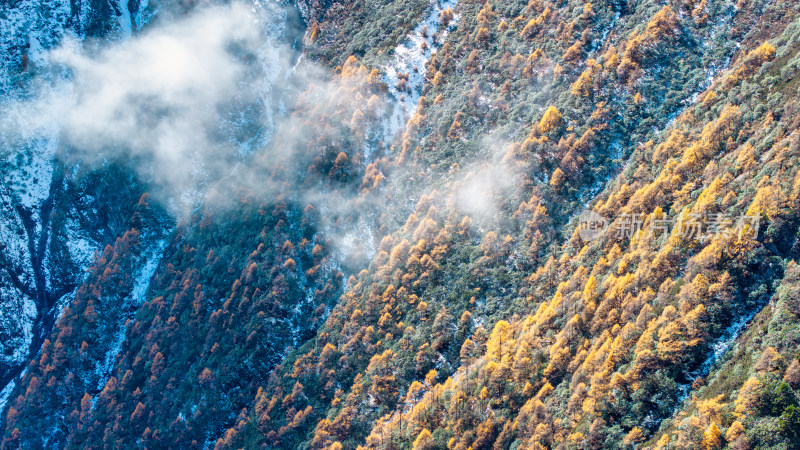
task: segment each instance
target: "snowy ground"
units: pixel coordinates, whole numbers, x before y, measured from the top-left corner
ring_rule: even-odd
[[[121,324],[132,316],[133,312],[146,300],[145,296],[167,246],[167,241],[162,239],[152,244],[150,248],[145,251],[140,261],[141,266],[135,276],[130,295],[124,302],[122,309],[129,312],[118,319]],[[97,379],[97,389],[102,390],[108,380],[113,369],[117,354],[121,351],[127,328],[120,326],[118,331],[108,348],[103,361],[97,361],[95,372]]]
[[[447,0],[439,2],[432,0],[430,11],[423,21],[416,27],[402,43],[395,48],[392,60],[384,69],[385,74],[383,80],[387,85],[389,94],[392,98],[393,104],[391,113],[386,122],[384,142],[391,142],[393,137],[399,132],[405,129],[406,123],[411,116],[415,113],[425,80],[425,66],[432,55],[444,41],[449,31],[457,22],[459,16],[454,16],[449,25],[448,30],[440,27],[440,21],[442,12],[456,5],[457,0]],[[399,80],[403,74],[408,74],[408,80],[403,90],[398,89]]]
[[[40,243],[50,244],[48,221],[49,210],[42,205],[52,197],[53,160],[59,145],[58,130],[52,127],[44,127],[33,134],[9,135],[19,129],[6,129],[11,119],[25,112],[19,109],[17,100],[29,94],[26,84],[32,73],[48,65],[47,51],[57,45],[65,35],[77,35],[67,24],[71,16],[77,19],[76,24],[86,23],[88,10],[85,6],[74,14],[69,0],[56,0],[45,3],[34,0],[23,0],[18,2],[0,2],[0,45],[4,49],[0,56],[0,176],[0,263],[4,269],[0,275],[0,368],[6,378],[9,369],[24,364],[27,359],[30,346],[34,341],[34,326],[40,314],[35,296],[43,286],[37,286],[36,277],[44,277],[44,289],[51,287],[49,264],[54,264],[47,250],[49,245],[44,246],[44,254],[39,254]],[[13,381],[0,393],[0,406],[4,406],[13,385]],[[89,251],[85,242],[72,249],[83,259]]]
[[[51,48],[57,44],[69,30],[67,23],[71,14],[70,0],[54,0],[45,8],[41,8],[40,1],[34,0],[23,0],[11,6],[11,2],[0,2],[0,47],[4,49],[0,57],[0,97],[14,88],[19,77],[11,74],[17,72],[19,66],[43,64],[44,49]],[[81,12],[85,15],[78,15],[78,22],[86,22],[86,11]]]
[[[44,233],[41,206],[49,197],[53,172],[52,159],[57,143],[50,137],[38,137],[22,143],[15,154],[0,144],[1,153],[8,155],[2,162],[3,177],[0,186],[0,260],[4,270],[0,275],[0,366],[9,367],[23,364],[27,358],[29,347],[33,341],[33,330],[38,314],[36,302],[31,296],[36,290],[34,265],[39,261],[32,253],[31,242],[36,243]],[[46,286],[50,285],[49,271],[43,267]],[[24,222],[23,213],[34,223],[32,228]],[[48,260],[46,253],[43,260]]]

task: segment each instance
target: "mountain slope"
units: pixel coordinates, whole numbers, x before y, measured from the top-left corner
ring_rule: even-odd
[[[103,238],[116,240],[98,258],[85,280],[56,275],[80,287],[14,389],[4,416],[3,447],[350,448],[643,448],[682,447],[787,448],[797,443],[797,344],[793,331],[800,236],[800,156],[797,127],[798,8],[779,2],[553,2],[532,0],[503,2],[341,2],[297,5],[306,21],[303,56],[287,76],[289,107],[272,135],[232,172],[247,180],[232,191],[213,184],[200,207],[179,221],[174,230],[158,199],[143,195]],[[587,220],[607,226],[587,230]]]
[[[48,52],[70,38],[104,38],[115,40],[123,35],[124,24],[115,5],[105,2],[55,2],[46,4],[25,1],[4,3],[0,23],[0,45],[4,49],[0,65],[0,101],[4,106],[1,147],[3,180],[0,190],[0,228],[4,244],[0,252],[2,295],[0,379],[6,400],[15,378],[27,361],[38,352],[63,307],[71,301],[97,251],[121,235],[123,226],[145,189],[126,166],[110,164],[103,168],[82,167],[63,146],[56,127],[51,126],[35,134],[17,135],[6,126],[27,112],[19,103],[33,94],[39,82],[52,82],[64,75],[57,70],[48,71]]]

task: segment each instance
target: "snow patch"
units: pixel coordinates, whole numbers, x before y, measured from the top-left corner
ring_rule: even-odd
[[[695,371],[689,374],[690,378],[702,377],[706,377],[717,362],[731,347],[757,313],[762,310],[764,305],[763,304],[747,311],[735,321],[728,326],[723,332],[710,346],[710,350],[705,359]],[[681,386],[682,392],[675,405],[673,412],[677,411],[687,400],[691,391],[691,383],[686,383]]]
[[[5,336],[0,343],[0,364],[9,367],[16,366],[25,362],[28,356],[28,349],[33,341],[33,331],[34,323],[37,317],[37,309],[33,299],[14,288],[2,287],[0,291],[0,327],[3,331]]]
[[[27,59],[28,63],[37,62],[43,48],[51,48],[59,42],[68,29],[67,24],[72,14],[70,0],[52,0],[44,4],[39,0],[24,0],[17,2],[0,2],[0,44],[4,51],[0,59],[0,95],[5,93],[14,86],[14,81],[19,77],[10,75],[18,72],[21,65],[24,66],[23,56]]]
[[[78,221],[72,218],[68,218],[65,222],[66,234],[67,239],[65,243],[71,259],[75,263],[81,267],[89,267],[94,261],[96,252],[100,250],[99,246],[87,236]]]
[[[146,257],[145,262],[137,275],[131,294],[131,302],[136,306],[140,305],[144,302],[146,293],[151,281],[160,262],[167,245],[167,241],[164,239],[157,241]]]
[[[0,411],[4,411],[7,403],[12,393],[15,386],[15,381],[12,381],[4,387],[0,393]]]
[[[167,241],[162,239],[157,241],[149,251],[142,258],[143,263],[134,278],[134,282],[130,296],[125,303],[124,308],[130,311],[135,311],[145,300],[147,291],[158,267],[167,245]],[[121,321],[119,329],[109,347],[102,361],[100,361],[94,372],[98,379],[97,389],[102,390],[108,380],[113,369],[117,354],[121,351],[126,333],[126,328],[123,323],[129,317],[121,317]]]
[[[140,31],[157,13],[159,9],[149,10],[149,0],[142,0],[139,5],[138,10],[133,14],[133,24],[135,27],[136,31]]]
[[[128,0],[118,0],[118,6],[121,13],[119,21],[120,27],[122,34],[123,38],[130,38],[132,34],[132,18],[130,10],[128,6]]]
[[[4,182],[18,199],[18,204],[24,207],[27,211],[32,211],[40,206],[50,195],[50,186],[53,174],[53,161],[58,144],[58,140],[51,136],[35,137],[18,148],[18,152],[5,160],[13,167],[8,173]]]
[[[442,12],[456,5],[457,0],[447,0],[440,2],[433,0],[428,15],[407,37],[403,42],[394,49],[394,56],[392,60],[384,69],[385,74],[383,80],[387,85],[388,91],[393,101],[393,109],[386,122],[384,142],[391,142],[395,135],[404,129],[407,121],[416,111],[421,93],[425,80],[426,63],[444,40],[452,26],[457,22],[459,16],[454,16],[447,28],[440,30],[440,21]],[[400,86],[400,78],[408,74],[405,86]]]

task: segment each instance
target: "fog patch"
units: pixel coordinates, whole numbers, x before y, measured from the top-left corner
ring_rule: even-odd
[[[26,100],[5,99],[0,117],[0,130],[6,138],[5,149],[14,149],[23,141],[41,135],[55,137],[68,157],[92,165],[123,158],[145,179],[162,188],[174,202],[196,202],[207,185],[230,173],[235,165],[268,142],[275,130],[274,109],[279,100],[273,92],[274,86],[284,80],[291,63],[292,51],[278,40],[285,16],[280,7],[267,4],[236,4],[205,7],[177,21],[158,25],[131,39],[102,47],[68,39],[45,56],[49,65],[41,69]]]

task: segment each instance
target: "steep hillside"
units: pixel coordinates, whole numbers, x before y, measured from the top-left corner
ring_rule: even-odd
[[[72,177],[63,169],[56,170],[50,165],[57,147],[48,136],[32,139],[13,139],[2,132],[2,184],[0,188],[2,248],[0,254],[3,269],[0,273],[1,297],[0,329],[2,352],[0,359],[0,382],[4,388],[41,344],[40,336],[52,327],[52,317],[46,317],[52,308],[74,288],[81,269],[91,262],[94,243],[76,224],[80,212],[71,206],[67,192],[80,190],[79,183],[69,183]],[[36,63],[42,48],[54,45],[67,30],[68,16],[79,17],[79,11],[71,11],[68,5],[53,5],[52,13],[43,17],[35,14],[35,5],[24,2],[13,6],[8,4],[1,5],[0,41],[3,51],[0,60],[0,91],[5,109],[9,108],[8,101],[19,85],[25,83],[27,69]],[[71,248],[50,237],[71,235]],[[93,229],[102,234],[103,223],[93,223]]]
[[[8,176],[3,235],[20,234],[23,260],[3,259],[10,286],[2,305],[8,331],[25,314],[46,324],[1,340],[15,355],[9,372],[2,448],[399,448],[430,449],[551,448],[790,448],[800,445],[797,305],[800,247],[800,148],[797,75],[800,65],[800,7],[789,2],[704,0],[687,2],[471,1],[342,1],[297,3],[304,27],[294,30],[294,11],[253,3],[255,11],[283,11],[278,19],[261,19],[270,40],[251,49],[243,37],[221,46],[246,68],[235,99],[215,109],[213,139],[204,138],[195,154],[190,211],[175,209],[175,179],[141,169],[141,162],[170,149],[159,145],[87,171],[69,149],[32,152],[20,141],[7,145],[19,171],[48,166],[49,197],[22,175]],[[183,21],[211,6],[191,3],[118,10],[132,35]],[[104,248],[94,259],[76,259],[74,248]],[[267,57],[301,50],[302,57],[274,64]],[[9,69],[7,80],[25,75],[25,64]],[[96,28],[116,40],[117,27]],[[268,87],[241,87],[265,77]]]

